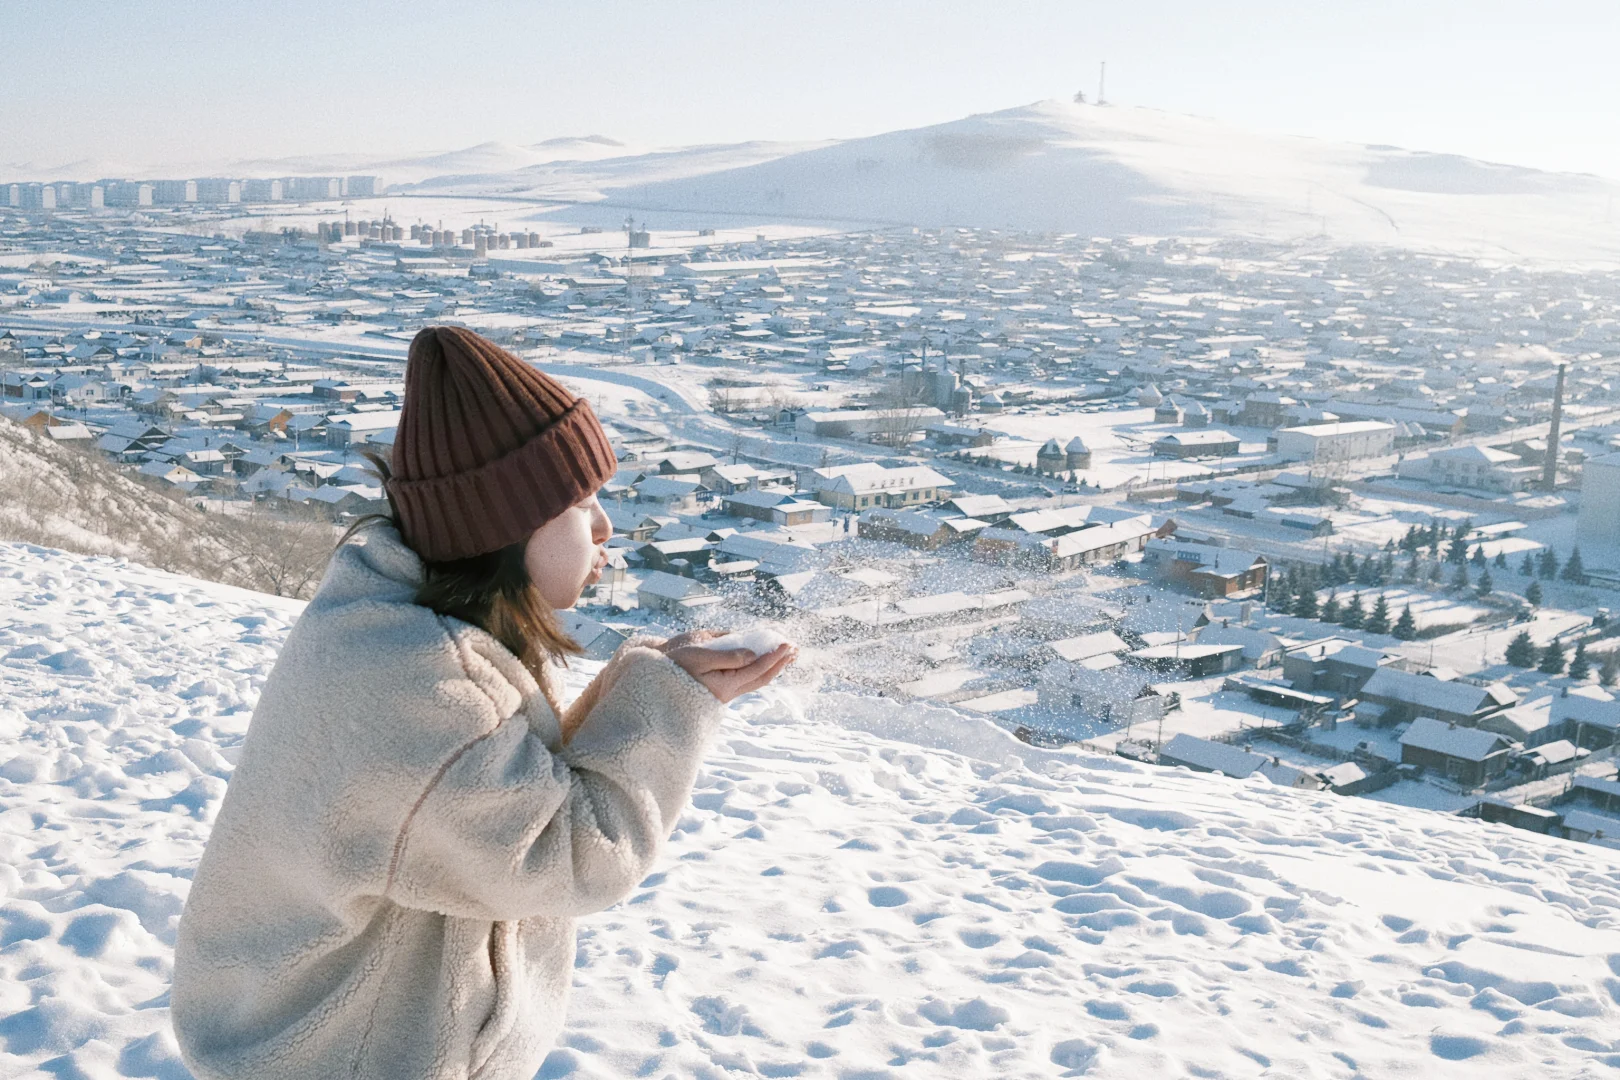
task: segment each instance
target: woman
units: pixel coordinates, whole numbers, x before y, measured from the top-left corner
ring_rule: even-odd
[[[601,572],[611,528],[594,494],[617,468],[607,437],[587,405],[540,372],[465,329],[425,329],[412,342],[392,476],[384,476],[393,516],[349,532],[268,677],[179,926],[171,1016],[186,1062],[200,1078],[389,1080],[533,1077],[562,1025],[574,959],[574,918],[618,903],[649,871],[685,803],[725,702],[772,680],[794,657],[789,645],[765,654],[707,649],[691,637],[631,639],[568,710],[559,709],[552,666],[577,650],[555,620]]]

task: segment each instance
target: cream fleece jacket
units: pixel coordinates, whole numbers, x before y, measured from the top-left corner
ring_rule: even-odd
[[[316,596],[293,628],[265,685],[181,919],[175,958],[171,1016],[185,1060],[201,1080],[353,1080],[530,1080],[563,1025],[575,953],[574,917],[611,907],[648,874],[685,803],[724,708],[703,686],[655,649],[628,644],[601,677],[610,680],[567,747],[559,747],[559,723],[527,669],[487,633],[412,603],[422,564],[393,529],[379,526],[337,553]]]

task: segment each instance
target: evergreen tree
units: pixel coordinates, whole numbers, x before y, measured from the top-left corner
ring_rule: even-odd
[[[1341,615],[1341,607],[1335,593],[1330,591],[1329,595],[1322,603],[1318,616],[1321,621],[1327,623],[1337,623]]]
[[[1612,687],[1620,677],[1620,650],[1611,650],[1604,653],[1598,674],[1600,683],[1605,687]]]
[[[1340,622],[1345,628],[1358,629],[1363,627],[1365,620],[1365,612],[1363,608],[1360,593],[1358,592],[1353,594],[1345,606],[1341,615]]]
[[[1389,606],[1384,595],[1380,594],[1375,603],[1372,613],[1367,616],[1364,625],[1366,630],[1371,633],[1383,634],[1388,632],[1390,628]]]
[[[1493,561],[1493,565],[1500,569],[1508,569],[1508,563],[1505,551],[1499,550]]]
[[[1534,575],[1535,571],[1534,563],[1531,554],[1527,552],[1524,557],[1519,570],[1520,576],[1530,577]]]
[[[1573,548],[1570,556],[1564,567],[1561,575],[1564,580],[1579,584],[1585,584],[1586,580],[1583,564],[1578,546]]]
[[[1468,546],[1462,537],[1458,536],[1453,538],[1448,546],[1446,560],[1451,563],[1458,564],[1465,562],[1468,554]]]
[[[1569,665],[1568,674],[1571,679],[1584,680],[1589,677],[1591,670],[1591,665],[1586,653],[1585,642],[1583,641],[1578,643],[1574,654]]]
[[[1409,554],[1415,554],[1420,545],[1420,538],[1418,534],[1418,526],[1412,524],[1402,538],[1400,545],[1401,550]]]
[[[1543,594],[1539,581],[1532,581],[1526,589],[1524,594],[1527,602],[1535,607],[1541,606],[1543,599]]]
[[[1483,598],[1487,596],[1493,591],[1494,585],[1489,569],[1482,569],[1476,585],[1476,592],[1479,597]]]
[[[1556,641],[1552,641],[1542,650],[1537,668],[1540,673],[1551,675],[1556,675],[1564,672],[1566,660],[1562,646]]]
[[[1378,584],[1382,585],[1393,579],[1395,565],[1393,553],[1385,552],[1379,562]]]
[[[1465,519],[1458,524],[1453,534],[1455,538],[1461,539],[1465,538],[1472,532],[1473,528],[1471,519]]]
[[[1454,590],[1464,590],[1468,588],[1470,583],[1466,565],[1467,564],[1459,563],[1456,568],[1449,587]]]
[[[1473,565],[1481,568],[1485,567],[1487,561],[1483,551],[1483,545],[1476,545],[1473,549],[1471,554],[1469,560]]]
[[[1318,613],[1318,604],[1316,594],[1314,590],[1308,588],[1301,591],[1294,604],[1293,613],[1296,617],[1315,619]]]
[[[1415,639],[1417,631],[1414,618],[1408,603],[1392,628],[1392,635],[1401,641],[1409,641]]]
[[[1548,548],[1541,553],[1538,570],[1541,578],[1547,580],[1552,580],[1558,575],[1559,561],[1554,551]]]
[[[1370,554],[1364,558],[1359,567],[1355,579],[1357,583],[1365,585],[1377,585],[1378,567],[1374,557]]]
[[[1509,665],[1521,668],[1529,668],[1535,665],[1537,651],[1530,636],[1527,631],[1521,631],[1507,646],[1505,658]]]
[[[1418,579],[1418,569],[1416,557],[1408,561],[1404,567],[1400,576],[1400,582],[1408,584],[1414,584]]]
[[[1438,584],[1443,578],[1442,564],[1437,560],[1430,562],[1428,570],[1428,580],[1432,583]]]

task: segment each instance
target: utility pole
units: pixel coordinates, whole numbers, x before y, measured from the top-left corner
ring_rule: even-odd
[[[1106,61],[1101,62],[1099,80],[1099,87],[1097,101],[1097,105],[1106,105],[1107,103],[1104,93],[1106,70]]]

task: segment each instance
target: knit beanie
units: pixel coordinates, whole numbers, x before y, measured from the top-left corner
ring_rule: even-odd
[[[616,473],[617,461],[605,432],[586,401],[573,396],[555,380],[468,329],[445,326],[422,329],[411,342],[407,362],[405,396],[394,448],[388,492],[405,541],[426,561],[450,561],[487,553],[526,540],[536,529],[595,492]]]

